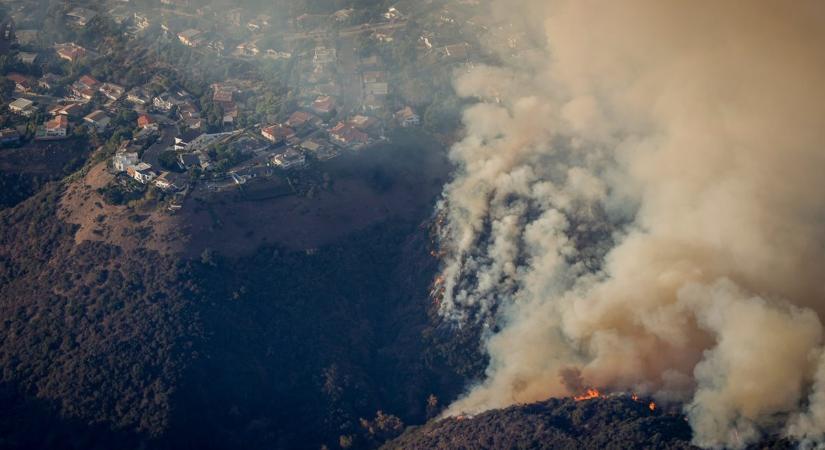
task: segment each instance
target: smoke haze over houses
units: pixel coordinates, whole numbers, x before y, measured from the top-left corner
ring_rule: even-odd
[[[471,412],[576,393],[560,374],[576,373],[584,386],[639,392],[684,403],[699,446],[743,446],[765,432],[779,432],[820,443],[825,432],[825,358],[823,354],[825,207],[825,151],[825,84],[825,5],[818,2],[665,2],[638,0],[620,2],[499,0],[491,8],[494,18],[524,32],[517,44],[492,39],[503,65],[477,67],[458,76],[455,89],[464,97],[480,100],[464,112],[466,135],[450,152],[459,172],[443,193],[441,242],[445,257],[441,313],[459,324],[479,321],[489,326],[484,345],[491,359],[486,378],[450,407],[452,413]]]

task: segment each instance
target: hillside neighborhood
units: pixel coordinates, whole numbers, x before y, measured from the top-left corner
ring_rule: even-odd
[[[352,9],[276,18],[239,8],[224,12],[182,1],[165,0],[153,10],[118,2],[50,9],[44,19],[63,24],[68,31],[54,35],[32,25],[43,16],[23,2],[8,2],[4,24],[6,93],[0,144],[6,146],[37,145],[42,141],[66,141],[67,152],[82,140],[109,154],[109,168],[116,177],[107,198],[116,202],[139,198],[150,187],[168,195],[167,208],[178,209],[192,188],[223,190],[240,187],[253,180],[291,172],[296,177],[302,169],[391,140],[394,130],[424,127],[423,132],[438,133],[457,120],[455,99],[449,84],[436,87],[421,85],[411,71],[428,71],[445,80],[475,57],[470,40],[482,26],[471,21],[475,3],[469,0],[460,13],[443,6],[410,2],[388,6],[380,16],[365,16]],[[142,67],[138,61],[150,54],[164,62]],[[127,67],[108,65],[107,61],[130,61]]]

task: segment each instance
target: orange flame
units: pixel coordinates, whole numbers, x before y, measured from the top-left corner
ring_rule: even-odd
[[[639,399],[638,395],[634,393],[631,394],[631,399],[634,401],[638,401]]]
[[[648,406],[648,407],[651,411],[655,411],[656,407],[656,403],[651,401]]]
[[[598,390],[594,388],[588,388],[584,393],[573,397],[574,401],[580,401],[593,399],[598,398],[602,396]]]

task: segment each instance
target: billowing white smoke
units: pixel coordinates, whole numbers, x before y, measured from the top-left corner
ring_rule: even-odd
[[[454,320],[496,323],[485,343],[491,359],[486,379],[453,405],[450,412],[471,412],[572,393],[560,374],[578,371],[585,385],[617,390],[626,389],[684,402],[699,445],[741,446],[767,431],[785,430],[791,436],[817,441],[825,435],[825,365],[821,319],[825,313],[825,3],[818,1],[610,1],[494,0],[493,10],[506,23],[520,18],[511,14],[529,11],[525,24],[537,16],[548,46],[513,56],[502,50],[500,67],[478,67],[458,78],[456,85],[460,95],[481,100],[464,112],[467,135],[450,152],[459,172],[444,192],[442,245],[446,251],[441,312]]]

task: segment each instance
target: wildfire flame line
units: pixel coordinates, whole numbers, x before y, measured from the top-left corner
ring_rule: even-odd
[[[597,389],[593,388],[588,388],[585,392],[572,398],[576,401],[580,401],[593,399],[602,397],[601,393]]]

